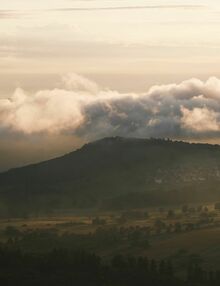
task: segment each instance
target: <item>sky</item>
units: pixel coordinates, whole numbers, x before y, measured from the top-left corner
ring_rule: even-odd
[[[44,160],[72,151],[86,142],[107,136],[166,137],[179,140],[220,143],[220,5],[219,0],[169,0],[114,0],[12,0],[8,1],[0,0],[0,171],[10,168]]]

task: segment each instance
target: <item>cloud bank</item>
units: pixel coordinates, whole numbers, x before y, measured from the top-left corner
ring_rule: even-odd
[[[204,82],[198,79],[191,79],[184,81],[179,84],[173,84],[154,86],[145,93],[122,93],[100,87],[92,81],[76,74],[68,74],[62,78],[62,83],[60,88],[49,90],[40,90],[33,94],[29,94],[20,88],[15,90],[12,96],[8,98],[0,99],[0,136],[7,136],[7,134],[22,134],[30,136],[36,134],[67,134],[90,140],[100,138],[106,136],[114,136],[159,137],[182,138],[190,139],[197,138],[203,139],[208,138],[216,138],[220,137],[220,79],[213,77]]]

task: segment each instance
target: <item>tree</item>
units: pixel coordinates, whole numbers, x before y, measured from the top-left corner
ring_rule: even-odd
[[[182,211],[183,213],[187,213],[189,209],[188,205],[183,205],[182,207]]]
[[[220,202],[216,202],[218,203],[215,203],[215,208],[216,210],[220,210]]]
[[[178,223],[175,223],[174,231],[178,233],[179,232],[181,232],[182,228],[181,223],[177,222]]]
[[[174,210],[172,210],[170,209],[167,214],[167,218],[174,218],[175,217],[175,213]]]
[[[4,234],[9,238],[14,238],[18,237],[21,233],[20,232],[16,227],[12,226],[7,226],[4,231]]]

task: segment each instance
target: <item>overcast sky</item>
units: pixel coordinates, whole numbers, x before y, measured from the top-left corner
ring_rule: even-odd
[[[115,135],[149,137],[149,136],[179,138],[192,141],[204,141],[220,143],[220,72],[220,0],[184,0],[151,0],[41,0],[35,1],[23,0],[0,1],[0,155],[0,170],[34,161],[39,161],[68,152],[87,141],[107,136]]]

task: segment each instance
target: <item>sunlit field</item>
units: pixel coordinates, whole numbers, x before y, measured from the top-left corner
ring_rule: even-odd
[[[157,259],[171,259],[175,262],[175,266],[179,269],[184,266],[188,259],[196,259],[208,269],[215,269],[220,264],[220,210],[215,205],[207,203],[203,205],[185,205],[177,207],[168,207],[141,209],[136,210],[107,212],[94,210],[69,211],[64,214],[60,213],[55,213],[45,217],[36,217],[25,219],[1,219],[0,224],[0,235],[1,243],[20,247],[26,251],[34,250],[46,251],[58,247],[73,249],[80,247],[88,251],[95,252],[108,260],[113,256],[120,253],[124,255],[132,255],[137,256],[142,255]],[[38,242],[37,237],[40,238]]]

